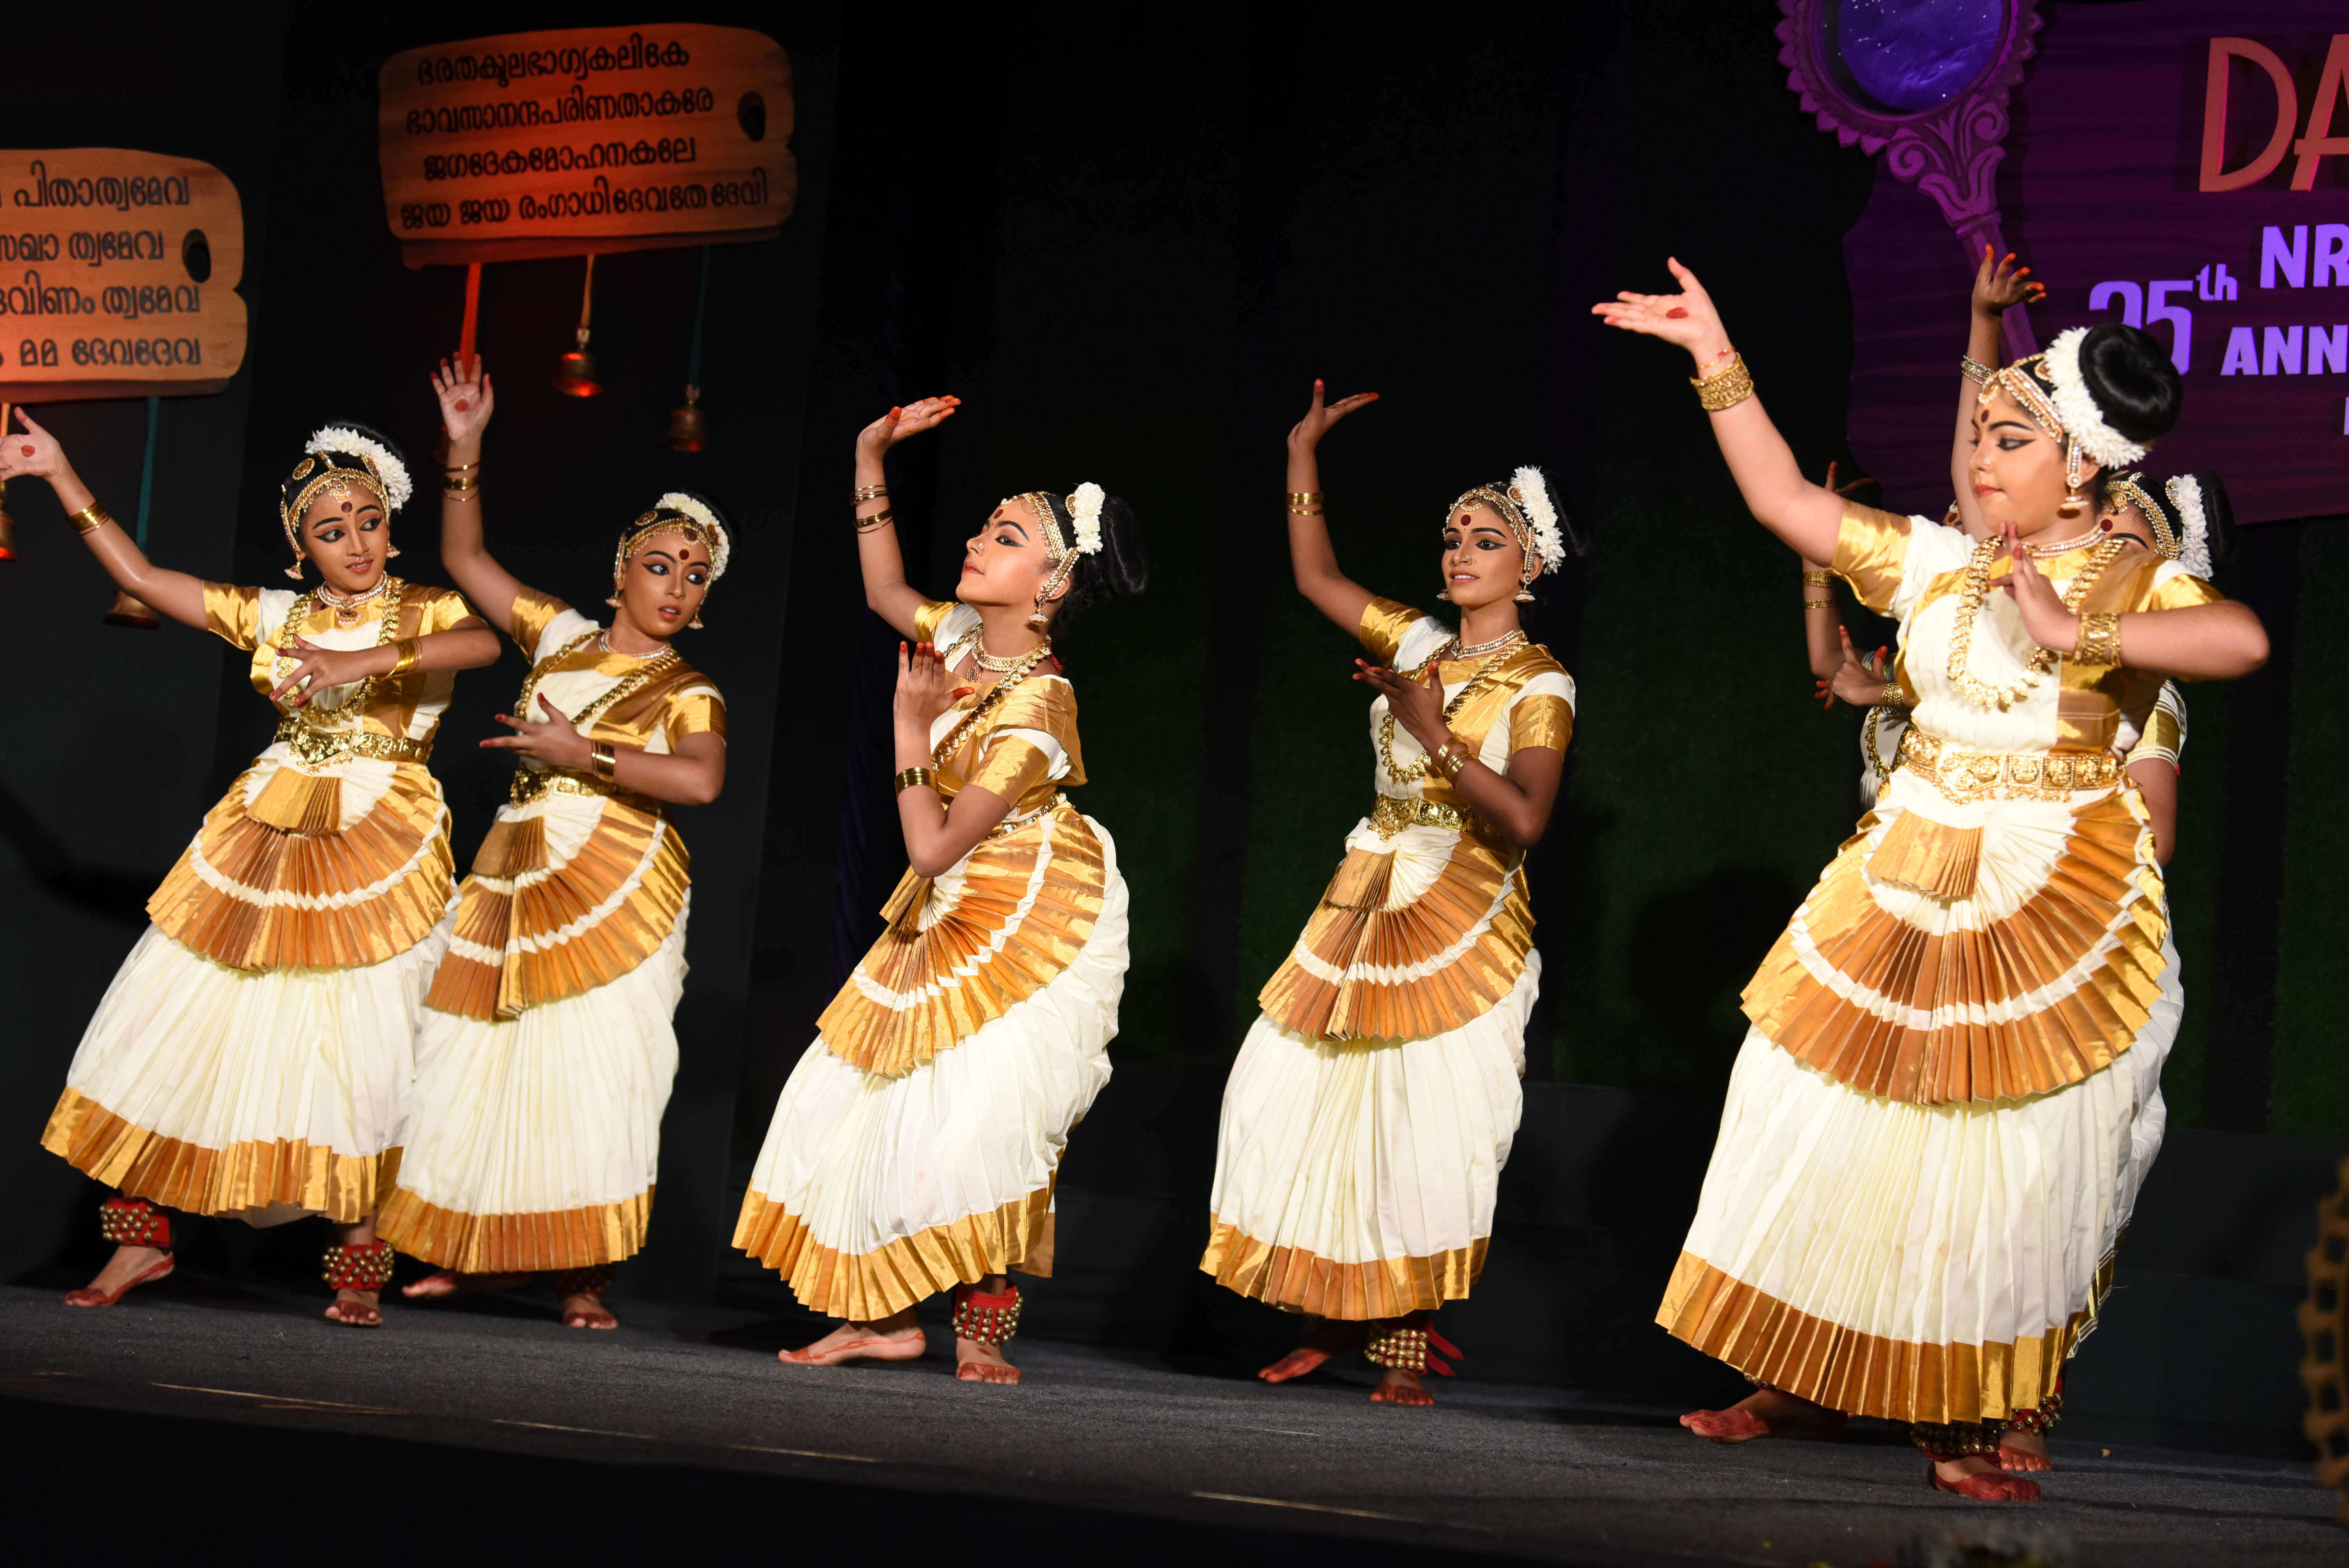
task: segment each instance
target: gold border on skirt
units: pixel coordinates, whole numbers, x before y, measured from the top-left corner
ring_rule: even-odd
[[[1795,1309],[1684,1251],[1679,1260],[1655,1320],[1676,1337],[1762,1383],[1847,1414],[1931,1423],[2002,1420],[2017,1409],[2035,1408],[2055,1389],[2072,1346],[2089,1330],[2112,1277],[2109,1256],[2097,1271],[2088,1305],[2058,1327],[2013,1342],[1930,1344],[1897,1340],[1847,1328]]]
[[[375,1155],[347,1155],[298,1140],[243,1142],[216,1150],[169,1138],[139,1127],[68,1087],[62,1094],[42,1134],[42,1146],[93,1178],[135,1197],[189,1213],[222,1216],[281,1204],[319,1212],[340,1224],[355,1224],[375,1212],[396,1175],[402,1151],[398,1147]]]
[[[781,1274],[804,1306],[834,1317],[863,1322],[890,1315],[941,1291],[1012,1270],[1049,1278],[1052,1268],[1055,1224],[1051,1205],[1057,1174],[1045,1187],[990,1210],[895,1239],[867,1253],[851,1254],[816,1243],[804,1221],[754,1189],[747,1193],[731,1244]]]
[[[1293,1311],[1330,1319],[1369,1320],[1439,1308],[1447,1301],[1465,1299],[1485,1264],[1490,1237],[1477,1237],[1467,1246],[1423,1256],[1385,1259],[1353,1264],[1338,1264],[1300,1248],[1272,1245],[1211,1214],[1212,1236],[1198,1266],[1221,1284],[1243,1295]]]
[[[465,1273],[542,1272],[586,1267],[622,1261],[642,1250],[647,1240],[656,1189],[649,1188],[624,1202],[527,1213],[473,1214],[431,1204],[406,1189],[392,1190],[377,1222],[377,1234],[398,1250],[440,1267]]]

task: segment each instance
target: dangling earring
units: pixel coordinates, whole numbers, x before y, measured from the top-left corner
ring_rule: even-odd
[[[1522,577],[1520,588],[1515,596],[1515,603],[1534,603],[1536,597],[1530,587],[1532,577]]]
[[[387,546],[385,552],[386,560],[397,558],[402,554],[401,551],[397,545]]]
[[[1452,602],[1452,596],[1447,587],[1440,590],[1435,596],[1438,601],[1448,603]]]
[[[2066,465],[2067,494],[2057,509],[2059,517],[2075,520],[2086,510],[2086,500],[2081,492],[2082,477],[2079,449],[2076,442],[2066,440]]]
[[[623,604],[623,600],[618,591],[620,586],[619,582],[616,578],[614,593],[605,601],[607,606],[617,608]]]
[[[694,617],[688,624],[688,629],[699,630],[706,629],[698,611],[697,611]]]
[[[1037,608],[1027,620],[1026,624],[1030,629],[1041,632],[1047,629],[1050,624],[1050,616],[1044,606],[1044,601],[1040,598],[1037,602]]]
[[[303,580],[303,564],[305,557],[297,552],[294,563],[284,569],[285,574],[290,579],[298,582]]]

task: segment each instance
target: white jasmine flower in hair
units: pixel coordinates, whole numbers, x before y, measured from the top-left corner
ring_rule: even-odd
[[[2075,326],[2058,335],[2041,359],[2052,387],[2051,400],[2066,433],[2086,455],[2106,468],[2125,467],[2143,460],[2149,449],[2130,440],[2106,423],[2079,366],[2080,349],[2088,329]]]
[[[711,509],[696,498],[682,492],[666,492],[656,502],[657,509],[673,511],[692,519],[708,532],[711,552],[710,580],[713,583],[724,574],[730,553],[730,538],[725,527]]]
[[[412,497],[412,483],[406,466],[380,443],[347,428],[329,426],[314,432],[305,449],[311,454],[332,452],[365,458],[383,484],[388,507],[396,512]]]
[[[1075,549],[1080,554],[1096,553],[1102,546],[1101,513],[1106,499],[1105,492],[1098,484],[1088,481],[1079,484],[1069,495],[1068,503],[1075,531]]]
[[[2199,480],[2190,474],[2170,478],[2164,488],[2179,513],[2179,552],[2176,559],[2180,567],[2194,577],[2209,580],[2213,569],[2206,506]]]
[[[1537,466],[1524,466],[1516,470],[1513,487],[1533,531],[1535,544],[1545,572],[1558,570],[1566,555],[1557,509],[1547,486],[1546,479]]]

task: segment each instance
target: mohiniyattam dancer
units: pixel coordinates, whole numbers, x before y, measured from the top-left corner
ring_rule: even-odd
[[[2183,389],[2162,346],[2117,324],[2062,333],[2044,353],[1985,375],[1964,503],[1982,509],[1990,537],[1855,505],[1803,479],[1702,285],[1675,262],[1678,294],[1621,294],[1593,313],[1689,350],[1716,439],[1754,515],[1806,559],[1828,561],[1867,604],[1902,622],[1900,676],[1917,700],[1898,769],[1745,989],[1749,1020],[1702,1198],[1658,1318],[1672,1334],[1747,1374],[1758,1390],[1730,1411],[1693,1411],[1682,1424],[1721,1442],[1840,1423],[1847,1413],[1909,1420],[1936,1486],[1982,1500],[2034,1499],[2038,1483],[1997,1469],[2001,1425],[2054,1391],[2068,1351],[2094,1320],[2134,1181],[2136,1128],[2178,1015],[2153,834],[2114,748],[2127,715],[2149,713],[2164,676],[2227,679],[2260,666],[2267,643],[2257,617],[2174,562],[2128,553],[2094,524],[2105,480],[2176,421]]]
[[[77,477],[54,438],[19,413],[25,430],[0,438],[0,478],[44,477],[117,585],[171,618],[252,653],[251,682],[281,710],[275,739],[232,785],[147,905],[151,923],[125,961],[82,1038],[43,1145],[118,1191],[100,1214],[117,1253],[71,1305],[106,1306],[175,1267],[169,1209],[268,1224],[317,1213],[339,1228],[324,1272],[338,1294],[326,1316],[347,1326],[375,1326],[393,1253],[371,1231],[375,1213],[398,1165],[419,1006],[446,938],[444,916],[456,892],[442,792],[426,764],[458,670],[492,663],[497,640],[457,593],[388,577],[392,517],[410,494],[408,470],[387,439],[359,425],[328,425],[312,437],[280,489],[279,516],[298,582],[307,561],[322,579],[309,591],[226,586],[153,566]]]
[[[516,754],[516,775],[465,882],[451,939],[425,1001],[411,1126],[398,1181],[378,1223],[386,1240],[440,1271],[403,1288],[411,1298],[520,1284],[529,1274],[550,1274],[565,1325],[596,1329],[618,1326],[602,1299],[615,1264],[645,1246],[654,1201],[661,1121],[678,1061],[672,1020],[687,974],[689,861],[670,808],[714,801],[725,783],[727,709],[716,686],[678,655],[673,639],[699,621],[706,596],[727,568],[731,541],[716,511],[696,496],[667,493],[618,532],[607,625],[513,578],[483,544],[481,452],[494,391],[478,359],[433,378],[450,449],[443,489],[441,556],[482,613],[504,627],[532,663],[512,714],[498,716],[515,733],[481,743]]]
[[[1147,573],[1138,525],[1123,501],[1086,482],[1064,496],[1035,490],[1002,501],[966,545],[954,602],[928,601],[905,583],[883,462],[890,447],[951,417],[959,401],[947,397],[893,409],[857,438],[854,511],[867,604],[915,645],[902,650],[895,716],[897,803],[910,868],[883,913],[888,925],[819,1020],[819,1034],[783,1088],[738,1222],[734,1243],[781,1274],[802,1302],[843,1326],[782,1360],[801,1365],[919,1357],[926,1346],[915,1304],[950,1289],[958,1378],[998,1383],[1019,1381],[1001,1346],[1016,1331],[1022,1304],[1006,1271],[1049,1276],[1053,1263],[1053,1190],[1066,1139],[1105,1082],[1127,963],[1127,893],[1110,834],[1061,793],[1085,782],[1074,691],[1053,651],[1052,635],[1092,603],[1143,589]]]
[[[1445,1302],[1465,1298],[1484,1268],[1501,1171],[1521,1116],[1526,1025],[1540,980],[1522,859],[1547,828],[1574,721],[1574,682],[1518,624],[1536,581],[1580,549],[1537,469],[1462,494],[1443,520],[1438,596],[1460,610],[1460,629],[1371,593],[1341,573],[1328,531],[1318,465],[1319,440],[1375,394],[1326,404],[1321,383],[1288,441],[1288,536],[1299,590],[1371,653],[1355,676],[1378,692],[1370,710],[1374,807],[1346,839],[1344,859],[1292,951],[1268,983],[1226,1088],[1204,1270],[1237,1293],[1314,1319],[1300,1347],[1259,1374],[1277,1383],[1312,1370],[1340,1350],[1360,1349],[1382,1370],[1373,1400],[1432,1404],[1421,1377],[1459,1354],[1431,1326]]]

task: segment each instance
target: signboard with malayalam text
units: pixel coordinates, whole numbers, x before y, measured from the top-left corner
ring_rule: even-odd
[[[772,38],[745,28],[681,24],[638,27],[589,27],[498,36],[405,51],[388,59],[379,72],[379,156],[388,222],[411,267],[771,238],[796,201],[792,84],[788,58]]]
[[[115,148],[0,150],[0,403],[217,392],[234,376],[245,355],[248,325],[245,304],[237,292],[245,254],[241,201],[233,182],[216,168],[199,160]]]

